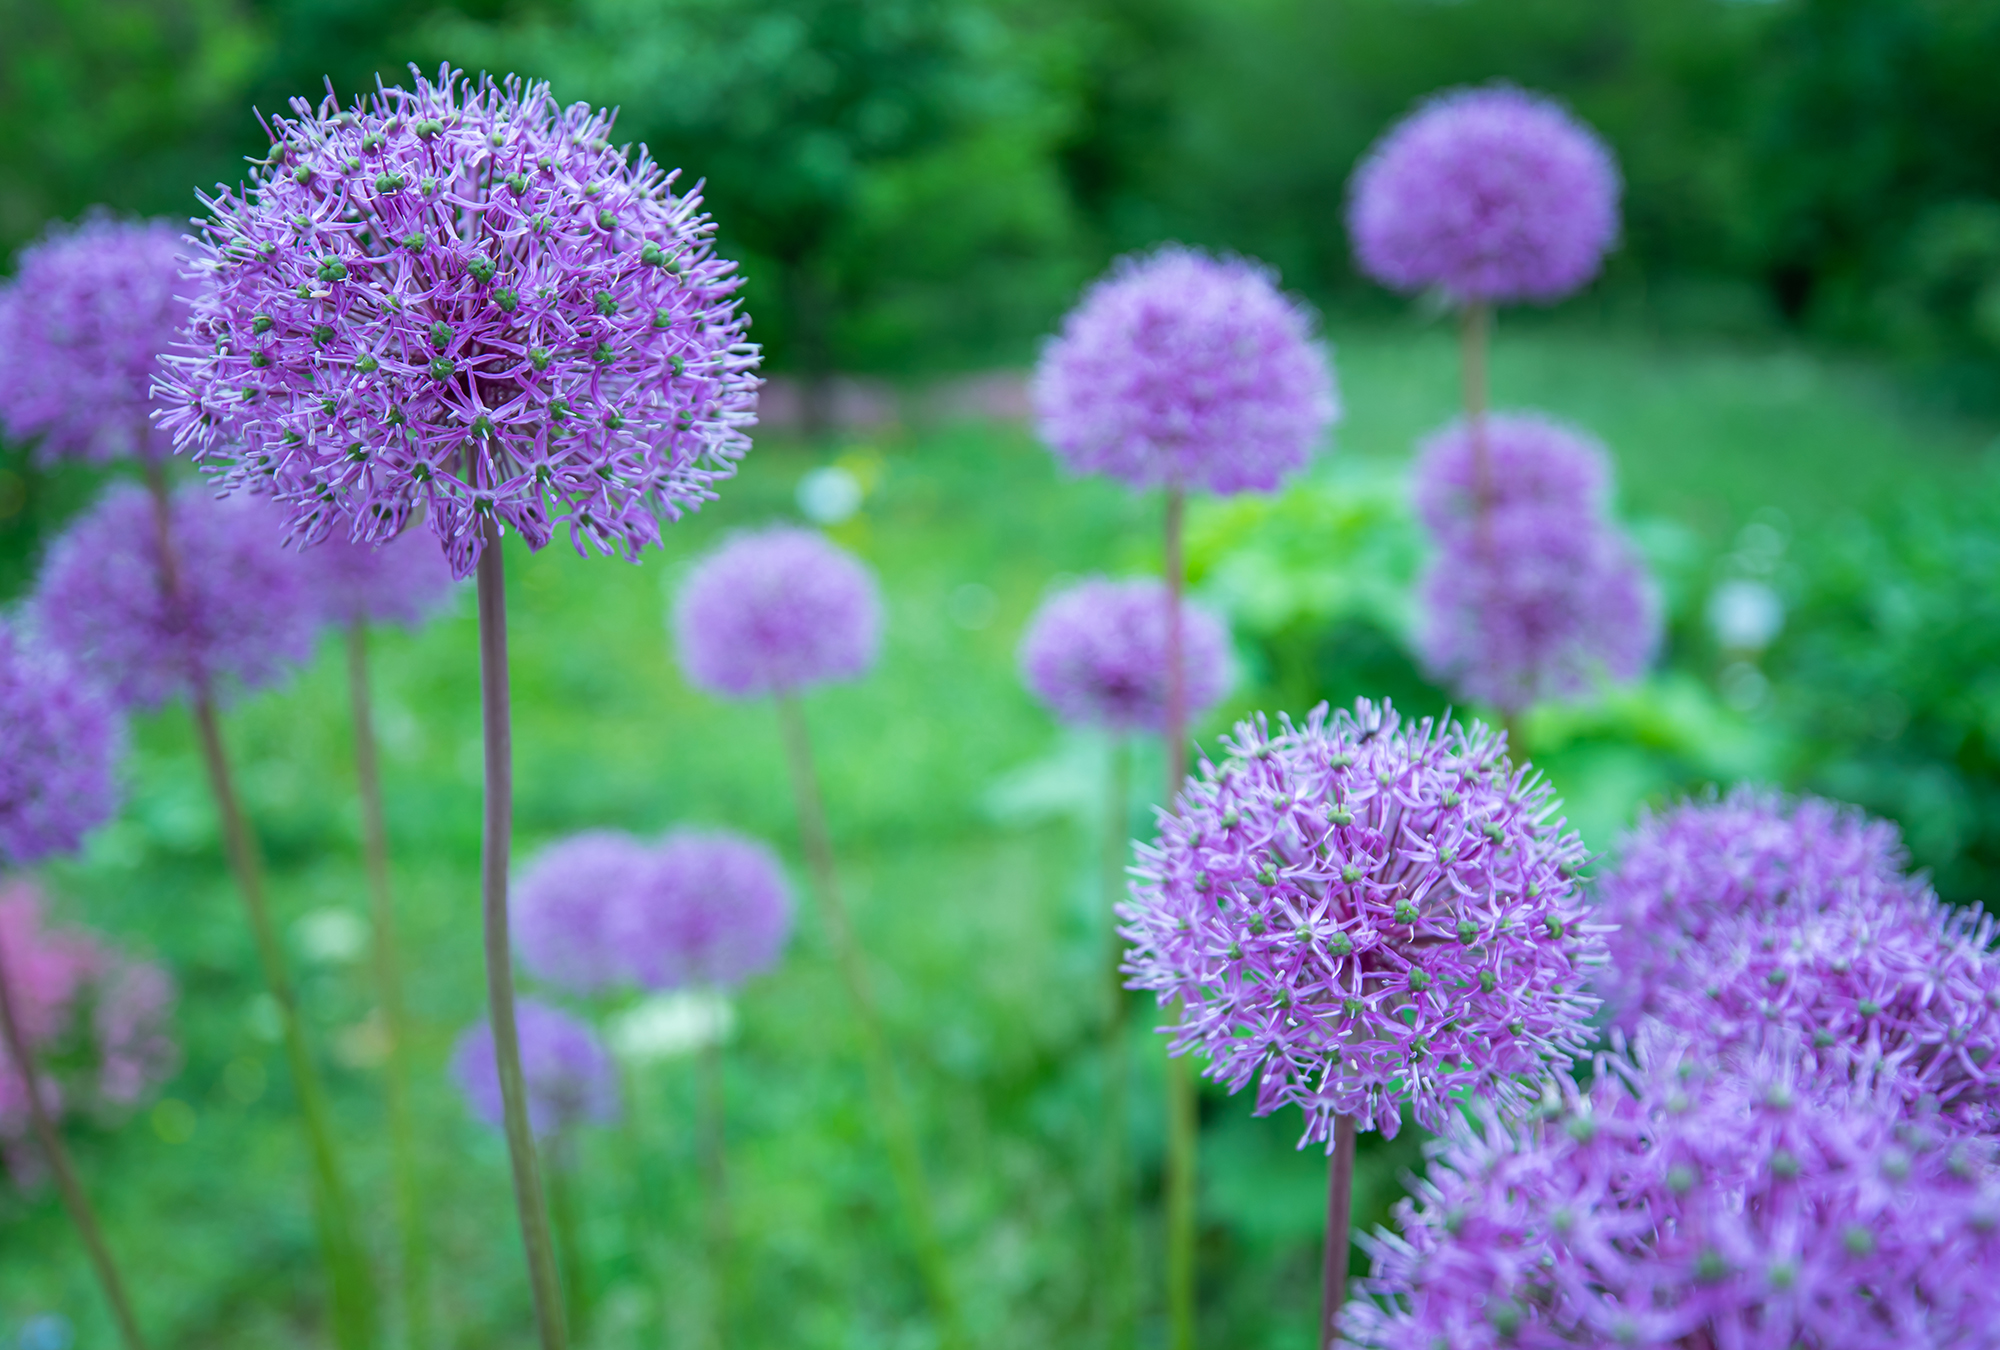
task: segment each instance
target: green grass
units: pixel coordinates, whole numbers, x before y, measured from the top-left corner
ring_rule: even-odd
[[[1064,481],[1022,430],[963,425],[881,434],[862,447],[885,465],[880,490],[837,536],[881,569],[890,603],[889,647],[876,675],[809,700],[835,834],[904,1080],[916,1103],[948,1243],[983,1348],[1094,1345],[1097,1077],[1093,1021],[1105,924],[1095,865],[1096,746],[1056,730],[1017,687],[1012,650],[1024,618],[1055,576],[1154,565],[1156,506],[1100,483]],[[47,870],[61,909],[167,961],[180,981],[185,1068],[166,1090],[195,1120],[185,1139],[147,1114],[72,1137],[158,1345],[211,1348],[324,1343],[301,1148],[184,713],[168,712],[138,727],[129,808],[80,861]],[[644,566],[510,550],[520,856],[579,827],[720,823],[767,837],[796,858],[789,794],[770,709],[717,703],[687,689],[673,663],[664,617],[676,579],[725,530],[788,514],[797,477],[830,453],[774,442]],[[1618,452],[1626,514],[1672,525],[1679,565],[1698,580],[1756,511],[1774,506],[1806,532],[1919,477],[1949,477],[1977,454],[1985,431],[1909,408],[1878,371],[1793,350],[1664,345],[1601,331],[1503,325],[1495,365],[1496,403],[1547,406],[1601,431]],[[823,938],[806,913],[784,966],[746,990],[728,1063],[743,1346],[915,1348],[932,1343],[867,1112],[859,1052]],[[395,870],[422,1069],[416,1095],[438,1244],[436,1303],[446,1346],[526,1347],[533,1337],[500,1140],[468,1121],[441,1074],[453,1037],[483,1011],[478,922],[478,689],[470,600],[420,634],[382,636],[376,673]],[[629,1124],[583,1141],[585,1227],[600,1347],[702,1344],[692,1064],[675,1062],[632,1078]],[[1204,1099],[1202,1287],[1206,1345],[1303,1350],[1310,1342],[1323,1162],[1293,1151],[1297,1119],[1252,1120],[1244,1101]],[[274,901],[286,926],[324,907],[365,911],[342,674],[332,647],[291,686],[232,708],[226,731],[272,863]],[[1695,660],[1607,725],[1547,718],[1533,729],[1599,849],[1639,800],[1735,759],[1708,744],[1758,732],[1716,712]],[[1451,341],[1442,329],[1334,327],[1350,419],[1310,493],[1382,492],[1414,435],[1450,415],[1457,383]],[[378,1071],[363,1054],[372,999],[363,964],[309,963],[293,943],[363,1211],[388,1289],[392,1210]],[[80,1346],[109,1345],[110,1328],[53,1195],[0,1190],[0,1344],[27,1315],[58,1310],[78,1325]],[[1281,705],[1378,669],[1412,680],[1403,657],[1308,648],[1302,672],[1248,649],[1253,679],[1225,713]],[[1141,1028],[1130,1146],[1140,1165],[1147,1339],[1157,1344],[1158,1051]],[[1363,1224],[1380,1219],[1417,1152],[1411,1135],[1363,1143]],[[971,630],[952,621],[954,591],[970,584],[994,592],[992,622]],[[1707,748],[1676,759],[1632,730],[1657,725]]]

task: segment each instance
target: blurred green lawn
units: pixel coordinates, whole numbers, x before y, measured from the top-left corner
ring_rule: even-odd
[[[726,530],[789,515],[798,477],[839,453],[883,473],[862,514],[833,533],[880,568],[889,600],[888,649],[876,675],[808,701],[847,883],[924,1135],[948,1239],[982,1347],[1094,1345],[1097,1077],[1094,1032],[1105,925],[1095,862],[1098,746],[1058,731],[1018,688],[1012,653],[1023,620],[1056,576],[1156,566],[1157,503],[1061,476],[1023,428],[963,424],[914,427],[822,447],[764,440],[737,480],[642,565],[509,550],[520,859],[556,835],[593,825],[653,832],[682,821],[726,825],[768,837],[796,857],[789,793],[770,709],[720,704],[689,690],[676,671],[663,618],[685,565]],[[128,810],[80,862],[48,871],[61,908],[167,960],[180,982],[185,1067],[167,1091],[179,1104],[76,1139],[80,1162],[160,1346],[315,1345],[323,1341],[305,1178],[284,1079],[184,713],[174,710],[138,727]],[[1882,370],[1789,347],[1682,346],[1599,329],[1524,322],[1500,329],[1495,402],[1546,406],[1602,433],[1618,453],[1624,514],[1674,524],[1686,574],[1699,579],[1757,511],[1776,507],[1805,533],[1912,480],[1962,473],[1985,444],[1985,429],[1914,410]],[[747,990],[728,1062],[741,1311],[736,1343],[803,1350],[931,1344],[868,1116],[856,1045],[822,937],[806,907],[785,965]],[[442,1075],[451,1040],[483,1010],[478,917],[478,690],[470,596],[421,635],[382,635],[375,670],[397,888],[422,1069],[417,1094],[437,1244],[436,1309],[450,1347],[527,1347],[533,1339],[501,1142],[468,1120]],[[384,1278],[392,1288],[389,1178],[365,962],[309,960],[294,924],[325,908],[365,911],[342,669],[332,645],[292,686],[234,707],[226,728],[264,842]],[[629,1080],[628,1124],[584,1141],[584,1198],[599,1347],[703,1344],[691,1063],[677,1060]],[[1207,1346],[1305,1348],[1311,1341],[1323,1162],[1294,1152],[1297,1118],[1250,1119],[1246,1103],[1211,1095],[1204,1105],[1203,1294]],[[1348,421],[1317,486],[1381,481],[1455,405],[1456,359],[1446,331],[1414,324],[1334,329]],[[87,1348],[112,1339],[80,1252],[51,1194],[0,1189],[0,1345],[33,1313],[62,1312]],[[1157,1050],[1136,1027],[1133,1137],[1148,1225],[1157,1199]],[[1565,773],[1596,850],[1659,779]],[[1379,1220],[1418,1153],[1414,1134],[1363,1143],[1363,1225]],[[1246,686],[1210,730],[1275,696]],[[1157,1338],[1151,1227],[1146,1229],[1148,1337]]]

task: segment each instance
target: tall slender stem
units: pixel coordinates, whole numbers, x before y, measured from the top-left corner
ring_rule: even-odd
[[[366,624],[356,619],[347,626],[346,643],[365,863],[371,890],[374,971],[389,1038],[386,1101],[402,1248],[401,1287],[407,1350],[427,1350],[431,1342],[427,1229],[409,1100],[410,1041],[400,968],[376,740],[372,717]]]
[[[711,1318],[714,1350],[722,1350],[729,1343],[733,1309],[732,1240],[726,1166],[726,1094],[722,1043],[719,1035],[712,1038],[700,1051],[702,1180],[710,1275]]]
[[[1493,488],[1486,422],[1489,403],[1488,356],[1492,318],[1491,307],[1484,301],[1470,301],[1461,307],[1459,327],[1463,402],[1472,451],[1474,496],[1481,530]]]
[[[548,1197],[558,1258],[566,1300],[569,1331],[577,1342],[587,1342],[590,1330],[591,1301],[577,1212],[576,1189],[575,1140],[563,1133],[557,1133],[548,1139],[546,1146]]]
[[[1167,1064],[1166,1258],[1170,1350],[1193,1350],[1196,1327],[1196,1234],[1197,1128],[1195,1092],[1191,1071],[1184,1058],[1169,1057]],[[1179,488],[1170,489],[1165,501],[1163,554],[1168,602],[1166,630],[1166,698],[1165,717],[1166,803],[1172,804],[1186,775],[1188,758],[1183,640],[1183,593],[1186,585],[1183,540],[1184,494]]]
[[[1170,807],[1186,775],[1188,760],[1183,598],[1186,584],[1183,540],[1185,499],[1181,489],[1168,490],[1164,513],[1163,563],[1168,597],[1166,621],[1166,693],[1163,730],[1166,755],[1166,794],[1164,802]]]
[[[519,1045],[508,916],[508,878],[512,820],[511,775],[512,768],[504,568],[499,528],[489,521],[477,569],[485,791],[482,848],[481,889],[489,1010],[503,1105],[503,1119],[539,1337],[543,1350],[565,1350],[568,1345],[560,1281],[533,1135],[529,1123]]]
[[[1127,829],[1130,797],[1131,761],[1129,741],[1114,733],[1107,748],[1107,790],[1103,836],[1104,905],[1107,923],[1106,1002],[1103,1044],[1105,1082],[1103,1161],[1105,1189],[1102,1243],[1104,1318],[1107,1346],[1113,1350],[1130,1345],[1136,1333],[1133,1288],[1129,1169],[1124,1152],[1129,1124],[1129,1058],[1126,1041],[1128,991],[1124,988],[1123,951],[1114,908],[1124,898],[1126,865],[1130,850]]]
[[[922,1277],[943,1342],[949,1348],[966,1344],[948,1268],[937,1233],[916,1135],[896,1077],[864,962],[842,899],[804,716],[794,696],[781,696],[776,702],[796,799],[802,841],[822,920],[828,931],[861,1031],[871,1093]]]
[[[5,951],[0,951],[0,1034],[13,1069],[22,1079],[33,1131],[53,1174],[63,1203],[82,1238],[127,1350],[145,1350],[145,1343],[120,1276],[91,1205],[76,1176],[69,1157],[46,1106],[34,1058],[15,1011],[8,981]]]
[[[1339,1313],[1345,1301],[1348,1275],[1356,1128],[1353,1116],[1341,1115],[1335,1121],[1334,1149],[1330,1157],[1325,1244],[1323,1256],[1321,1343],[1322,1350],[1331,1350],[1337,1341]]]

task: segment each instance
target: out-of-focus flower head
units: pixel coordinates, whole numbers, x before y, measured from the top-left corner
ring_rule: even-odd
[[[1439,287],[1453,302],[1552,302],[1592,280],[1618,233],[1620,181],[1614,157],[1594,133],[1550,100],[1511,87],[1456,90],[1431,99],[1377,142],[1358,167],[1351,184],[1347,224],[1360,269],[1392,289],[1411,292]]]
[[[585,1123],[608,1124],[617,1121],[621,1111],[615,1065],[594,1031],[587,1024],[565,1012],[528,998],[517,1004],[519,1043],[531,1130],[540,1138],[556,1136]],[[503,1103],[491,1024],[482,1021],[462,1035],[451,1059],[451,1071],[474,1115],[492,1128],[504,1128]]]
[[[0,860],[19,865],[79,849],[87,832],[111,817],[118,805],[117,767],[125,746],[123,719],[110,701],[85,682],[60,654],[0,621],[0,771]]]
[[[228,682],[250,689],[274,683],[310,657],[317,618],[298,558],[281,545],[281,525],[268,503],[239,497],[220,500],[197,488],[184,488],[172,497],[167,547],[171,567],[163,565],[162,534],[154,502],[136,486],[117,485],[65,531],[48,552],[32,603],[39,633],[124,706],[149,710],[203,686]]]
[[[540,852],[526,867],[515,888],[511,913],[512,941],[524,967],[538,978],[576,994],[595,994],[627,983],[634,978],[633,952],[627,944],[629,923],[625,915],[653,885],[657,864],[655,851],[627,833],[593,829],[564,838]]]
[[[1575,519],[1598,520],[1607,514],[1610,477],[1609,459],[1602,444],[1584,432],[1534,412],[1491,413],[1479,421],[1487,471],[1482,484],[1471,429],[1465,421],[1455,422],[1421,441],[1412,476],[1417,513],[1431,535],[1440,538],[1456,537],[1473,529],[1481,511],[1533,506]]]
[[[1945,1139],[1863,1085],[1816,1087],[1786,1055],[1766,1049],[1718,1069],[1703,1055],[1657,1046],[1638,1057],[1602,1056],[1591,1089],[1552,1083],[1542,1113],[1511,1123],[1488,1105],[1446,1121],[1425,1181],[1397,1210],[1397,1232],[1373,1240],[1374,1274],[1341,1317],[1344,1345],[1368,1350],[1448,1345],[1455,1350],[1612,1346],[1724,1346],[1747,1350],[1883,1350],[1991,1346],[2000,1313],[2000,1187],[1989,1140]]]
[[[730,988],[768,969],[778,960],[790,931],[792,912],[790,890],[780,862],[767,846],[743,836],[721,831],[681,830],[670,834],[655,847],[649,883],[625,910],[620,942],[638,983],[655,991],[691,985]]]
[[[1117,581],[1094,576],[1049,597],[1031,618],[1021,643],[1020,664],[1027,687],[1063,722],[1104,727],[1117,732],[1162,731],[1166,723],[1168,588],[1155,579]],[[1222,622],[1204,607],[1183,602],[1182,661],[1186,715],[1192,722],[1207,712],[1225,694],[1232,677],[1229,636]]]
[[[407,530],[392,540],[377,545],[334,536],[302,552],[300,564],[325,619],[335,624],[380,623],[417,627],[449,605],[454,581],[449,565],[433,541],[419,531]]]
[[[1277,289],[1273,272],[1257,263],[1173,246],[1123,259],[1085,294],[1042,353],[1031,389],[1039,433],[1065,465],[1078,473],[1103,473],[1135,487],[1166,487],[1224,493],[1273,489],[1305,463],[1340,413],[1331,368],[1313,336],[1307,310]]]
[[[152,386],[189,310],[180,296],[195,288],[181,276],[185,247],[178,229],[164,221],[123,221],[97,213],[72,226],[57,225],[21,253],[16,278],[0,288],[0,422],[17,438],[41,437],[39,453],[44,462],[61,457],[100,461],[126,456],[159,457],[171,452],[170,439],[151,425]]]
[[[727,699],[790,695],[816,684],[857,678],[873,665],[880,651],[884,607],[874,575],[862,562],[813,531],[784,526],[736,535],[701,561],[683,582],[674,610],[674,628],[683,669],[694,686]]]
[[[283,502],[297,538],[390,539],[420,510],[460,577],[472,571],[488,523],[505,523],[539,550],[565,521],[575,546],[631,556],[660,539],[660,525],[705,501],[748,447],[759,358],[737,306],[735,265],[713,255],[711,221],[644,152],[612,145],[612,114],[581,104],[558,108],[546,84],[466,78],[451,68],[340,107],[333,96],[268,120],[272,148],[243,191],[218,190],[196,256],[206,288],[161,388],[162,427],[232,484],[247,484]]]
[[[1481,726],[1402,721],[1389,706],[1363,701],[1350,713],[1316,709],[1301,728],[1285,720],[1273,735],[1261,717],[1238,725],[1220,765],[1205,763],[1162,820],[1158,843],[1142,845],[1130,902],[1120,907],[1131,985],[1181,1003],[1171,1048],[1207,1054],[1206,1073],[1236,1091],[1256,1079],[1259,1115],[1296,1103],[1306,1114],[1305,1142],[1329,1141],[1338,1115],[1394,1135],[1404,1104],[1426,1128],[1439,1128],[1469,1092],[1512,1103],[1549,1062],[1564,1063],[1588,1038],[1588,975],[1604,944],[1573,879],[1586,858],[1580,839],[1551,818],[1556,804],[1536,774],[1510,764],[1497,736]]]

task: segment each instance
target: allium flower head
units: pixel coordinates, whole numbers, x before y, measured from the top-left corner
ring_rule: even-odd
[[[674,611],[674,626],[683,667],[692,684],[719,697],[740,698],[792,694],[816,684],[856,678],[866,672],[878,657],[883,623],[882,601],[874,575],[863,563],[812,530],[778,527],[737,535],[700,562],[682,584]]]
[[[640,152],[612,146],[612,115],[582,104],[559,109],[546,84],[468,79],[446,67],[437,78],[381,91],[342,110],[333,97],[269,120],[273,148],[242,191],[219,190],[197,256],[206,291],[164,384],[162,426],[226,478],[276,495],[299,538],[389,539],[420,511],[461,577],[474,567],[487,521],[505,522],[539,550],[564,520],[577,547],[631,555],[660,538],[660,523],[702,503],[749,445],[758,358],[736,304],[734,264],[715,257],[700,200]]]
[[[114,486],[55,542],[44,564],[33,603],[39,632],[87,676],[99,682],[123,705],[146,710],[190,693],[198,683],[232,682],[248,688],[272,684],[310,656],[316,623],[314,607],[296,555],[283,549],[279,521],[267,503],[239,498],[217,500],[202,489],[183,489],[172,497],[170,538],[172,587],[162,563],[161,536],[154,503],[136,486]]]
[[[455,578],[433,539],[413,528],[385,543],[355,542],[337,535],[303,551],[300,564],[324,619],[337,624],[370,623],[416,627],[448,606]]]
[[[1606,516],[1611,471],[1604,447],[1594,437],[1535,412],[1490,413],[1480,421],[1486,461],[1486,482],[1480,484],[1471,431],[1464,421],[1455,422],[1421,442],[1412,477],[1417,514],[1434,537],[1454,537],[1472,530],[1481,510],[1504,510],[1525,506],[1541,507],[1565,517],[1595,520]]]
[[[1992,1347],[2000,1318],[2000,1180],[1988,1140],[1946,1140],[1863,1086],[1814,1093],[1785,1057],[1767,1051],[1719,1072],[1701,1056],[1657,1052],[1636,1062],[1605,1056],[1589,1091],[1553,1084],[1544,1110],[1527,1122],[1509,1122],[1483,1103],[1474,1118],[1454,1117],[1432,1149],[1429,1176],[1397,1211],[1398,1232],[1372,1241],[1375,1273],[1341,1317],[1345,1345],[1372,1350],[1448,1345],[1455,1350],[1552,1350],[1555,1346],[1728,1347],[1732,1350],[1907,1350],[1911,1347]]]
[[[1592,280],[1619,230],[1619,176],[1612,155],[1595,134],[1551,101],[1510,87],[1458,90],[1434,98],[1386,134],[1364,158],[1351,183],[1348,224],[1360,269],[1394,290],[1408,291],[1439,287],[1453,302],[1552,302]]]
[[[125,745],[123,719],[109,701],[83,680],[61,655],[0,622],[0,746],[0,860],[22,865],[79,848],[86,833],[109,818],[118,806],[117,767]]]
[[[633,980],[633,951],[627,946],[628,912],[652,886],[657,866],[655,851],[627,833],[594,829],[567,837],[542,850],[527,866],[516,885],[511,910],[512,942],[524,967],[540,979],[576,994],[590,994],[614,988]]]
[[[1305,463],[1340,413],[1331,370],[1303,307],[1277,290],[1271,270],[1244,259],[1218,258],[1176,245],[1124,259],[1088,291],[1044,350],[1032,383],[1039,434],[1070,470],[1110,475],[1135,487],[1168,487],[1224,493],[1272,489]]]
[[[189,309],[179,297],[194,288],[182,276],[184,245],[179,229],[163,221],[130,222],[94,214],[73,227],[58,225],[21,253],[16,279],[0,287],[0,423],[16,438],[41,437],[40,454],[45,461],[62,456],[99,461],[132,455],[158,457],[171,451],[170,440],[151,426],[152,387]]]
[[[790,890],[780,862],[766,845],[729,832],[682,830],[668,835],[654,850],[650,882],[625,911],[622,944],[639,984],[657,990],[687,986],[732,987],[768,969],[778,960],[790,931],[792,912]]]
[[[1019,650],[1023,676],[1030,690],[1063,722],[1104,727],[1119,732],[1164,730],[1167,692],[1167,588],[1152,579],[1117,581],[1095,576],[1046,599],[1030,620]],[[1182,604],[1182,661],[1186,715],[1197,720],[1226,693],[1232,674],[1228,632],[1218,618],[1200,605]]]
[[[587,1024],[565,1012],[528,998],[517,1005],[517,1024],[530,1127],[538,1137],[548,1138],[586,1123],[607,1124],[617,1121],[621,1110],[615,1065],[595,1032]],[[504,1111],[491,1024],[482,1021],[462,1035],[452,1056],[451,1072],[476,1117],[495,1129],[504,1128]]]
[[[1206,763],[1162,819],[1159,842],[1142,846],[1130,903],[1120,907],[1131,986],[1183,1001],[1172,1049],[1206,1053],[1208,1075],[1238,1091],[1256,1078],[1259,1115],[1296,1103],[1307,1113],[1306,1142],[1328,1141],[1338,1115],[1394,1135],[1405,1103],[1428,1129],[1453,1116],[1467,1091],[1512,1103],[1548,1061],[1563,1062],[1587,1039],[1587,971],[1604,950],[1573,877],[1586,859],[1580,839],[1551,819],[1557,805],[1535,774],[1510,765],[1498,736],[1481,726],[1402,721],[1389,706],[1360,701],[1352,713],[1316,709],[1301,728],[1287,721],[1272,735],[1261,717],[1238,725],[1220,765]]]

